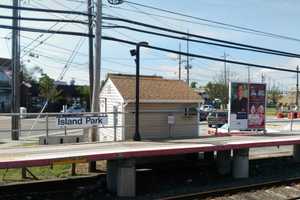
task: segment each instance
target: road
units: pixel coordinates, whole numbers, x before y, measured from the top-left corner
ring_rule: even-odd
[[[45,136],[46,134],[46,118],[34,119],[28,118],[30,119],[21,119],[21,133],[20,138],[24,140],[35,140],[40,136]],[[6,140],[11,138],[11,132],[10,134],[11,126],[11,121],[10,117],[0,117],[0,140]],[[56,118],[54,117],[49,117],[48,119],[48,123],[49,135],[62,135],[66,134],[64,128],[60,128],[56,127]],[[69,134],[78,134],[83,132],[83,129],[71,129],[66,131]]]

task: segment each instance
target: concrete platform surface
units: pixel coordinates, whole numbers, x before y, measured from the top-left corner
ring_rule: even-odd
[[[246,136],[204,137],[193,139],[172,140],[156,141],[147,141],[135,142],[131,141],[121,142],[95,143],[90,143],[53,145],[49,146],[47,145],[24,147],[12,147],[0,148],[0,168],[14,168],[26,166],[39,166],[64,163],[74,163],[85,162],[93,160],[108,160],[128,158],[143,157],[158,156],[182,154],[198,152],[216,151],[234,149],[247,148],[266,147],[287,145],[300,144],[300,133],[287,134],[289,133],[281,134],[258,135]]]

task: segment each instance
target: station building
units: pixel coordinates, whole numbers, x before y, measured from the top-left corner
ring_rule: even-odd
[[[198,114],[197,109],[201,101],[201,97],[189,87],[184,81],[165,79],[160,76],[140,76],[140,133],[142,139],[158,139],[193,138],[199,136],[199,131]],[[106,112],[110,113],[114,111],[118,111],[117,119],[118,123],[117,134],[117,140],[132,140],[135,130],[135,75],[121,74],[108,74],[100,92],[100,112]],[[99,132],[99,141],[110,141],[114,139],[114,128],[102,128]],[[111,127],[114,123],[114,116],[108,113],[108,126]]]

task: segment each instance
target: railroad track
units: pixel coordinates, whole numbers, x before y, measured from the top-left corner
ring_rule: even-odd
[[[227,187],[220,189],[215,189],[203,192],[188,194],[179,195],[162,198],[159,200],[191,200],[204,199],[223,200],[227,199],[232,200],[300,200],[300,176],[295,178],[283,179],[265,182],[250,184],[252,185],[247,185]]]
[[[54,196],[59,197],[57,199],[76,199],[71,196],[74,192],[82,190],[93,190],[97,187],[99,187],[99,181],[103,175],[93,175],[81,177],[68,178],[62,179],[49,180],[45,181],[45,180],[29,182],[24,183],[12,184],[4,185],[0,186],[0,200],[4,200],[39,199],[53,199]]]

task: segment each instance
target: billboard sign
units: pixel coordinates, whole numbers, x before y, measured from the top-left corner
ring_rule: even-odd
[[[228,119],[230,130],[241,130],[258,129],[263,130],[265,127],[265,114],[266,84],[250,83],[231,82],[229,89],[229,119]]]
[[[265,119],[266,99],[266,85],[264,84],[250,84],[249,93],[249,105],[248,124],[248,128],[251,129],[264,129],[265,127]]]

